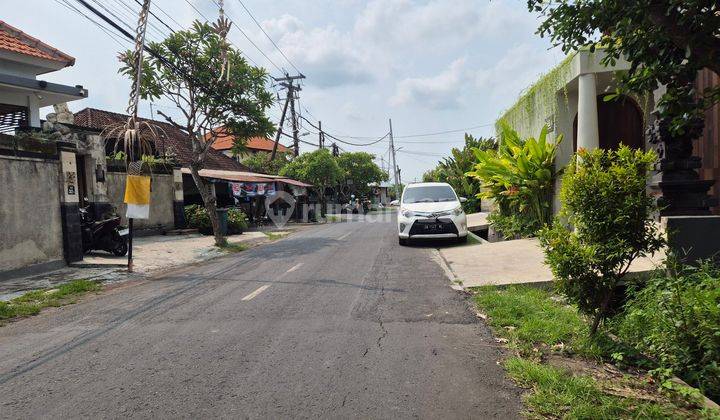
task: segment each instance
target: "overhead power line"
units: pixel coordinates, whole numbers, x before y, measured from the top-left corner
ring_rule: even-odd
[[[374,141],[367,143],[355,143],[344,140],[332,135],[326,131],[321,129],[312,122],[306,119],[305,117],[301,116],[301,118],[311,126],[317,130],[322,131],[326,136],[331,138],[341,143],[354,146],[369,146],[378,143],[388,137],[389,133],[387,133],[383,136],[379,138]]]
[[[129,43],[130,41],[124,39],[115,34],[98,22],[71,4],[70,5],[69,0],[54,0],[59,4],[76,13],[83,17],[95,25],[99,28],[114,41],[122,48],[126,48],[128,47],[121,42],[124,41]]]
[[[258,27],[282,56],[298,73],[303,74],[295,65],[286,55],[264,29],[246,6],[242,0],[237,0],[243,8],[255,23]]]
[[[484,127],[493,126],[495,123],[488,123],[486,124],[476,125],[476,126],[459,129],[448,130],[435,132],[423,133],[407,135],[399,136],[395,136],[395,138],[406,138],[421,137],[425,137],[446,134],[452,133],[463,132],[475,129]]]

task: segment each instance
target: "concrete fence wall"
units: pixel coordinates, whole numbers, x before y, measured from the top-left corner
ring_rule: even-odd
[[[52,263],[63,264],[63,228],[61,219],[60,178],[60,163],[56,160],[51,160],[5,156],[0,156],[0,272],[18,269],[38,264]]]
[[[174,210],[175,192],[174,178],[172,174],[153,174],[151,180],[151,194],[150,219],[134,219],[134,227],[138,229],[152,229],[169,230],[175,228],[175,214]],[[127,226],[127,219],[125,218],[126,206],[123,202],[125,189],[126,175],[124,172],[108,172],[106,178],[107,195],[110,204],[115,208],[117,212],[122,218],[122,223]]]

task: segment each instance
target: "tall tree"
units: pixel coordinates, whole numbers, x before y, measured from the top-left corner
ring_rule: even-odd
[[[702,131],[703,110],[720,100],[720,86],[701,92],[696,92],[694,82],[699,70],[707,68],[720,75],[720,7],[717,0],[527,0],[529,10],[541,13],[544,19],[537,32],[542,36],[549,35],[553,42],[567,52],[587,47],[593,52],[597,45],[602,46],[607,55],[602,62],[611,65],[623,57],[632,64],[628,72],[618,75],[621,89],[641,93],[653,91],[661,84],[667,87],[658,104],[659,118],[669,120],[668,128],[673,135],[684,135],[690,132],[692,138],[698,138]]]
[[[204,168],[206,157],[219,134],[215,127],[221,127],[237,139],[247,138],[253,135],[266,136],[275,130],[266,115],[274,97],[267,89],[268,75],[264,69],[249,65],[240,52],[227,44],[221,31],[209,24],[195,21],[190,29],[174,32],[161,42],[150,43],[149,48],[152,52],[143,68],[140,92],[144,99],[164,98],[174,104],[182,116],[179,121],[163,114],[168,122],[187,134],[187,140],[192,146],[191,172],[210,217],[217,246],[227,243],[220,231],[216,210],[216,199],[212,193],[210,183],[199,175],[199,171]],[[129,51],[120,55],[122,65],[120,72],[132,78],[134,54]]]
[[[278,175],[283,167],[290,163],[291,159],[290,153],[277,153],[276,158],[270,161],[270,153],[264,152],[254,153],[242,160],[242,164],[248,167],[253,172],[274,175]]]
[[[320,149],[309,153],[302,154],[294,159],[280,171],[280,175],[303,181],[314,185],[318,194],[321,207],[321,216],[325,217],[326,205],[325,191],[329,186],[336,185],[343,175],[343,173],[336,160],[327,149]]]
[[[337,162],[343,173],[341,181],[351,186],[351,190],[358,196],[367,196],[370,191],[369,183],[378,183],[389,180],[389,176],[387,172],[383,171],[374,161],[375,156],[366,152],[346,152],[337,157]]]
[[[475,137],[466,133],[464,138],[465,144],[462,149],[452,148],[450,152],[450,156],[442,159],[435,168],[423,174],[423,182],[446,182],[450,184],[458,194],[468,199],[463,205],[465,211],[470,212],[476,212],[480,210],[480,200],[477,196],[481,191],[481,184],[479,180],[475,178],[466,176],[466,173],[472,171],[476,162],[476,158],[473,152],[474,149],[484,150],[493,150],[497,148],[497,143],[494,138]]]

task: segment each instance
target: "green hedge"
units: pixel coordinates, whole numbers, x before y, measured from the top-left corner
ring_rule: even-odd
[[[208,235],[213,234],[211,222],[206,209],[204,206],[196,205],[190,205],[185,207],[185,217],[189,227],[197,229],[202,234]],[[241,210],[234,208],[230,208],[228,211],[228,234],[241,234],[247,227],[247,216]]]

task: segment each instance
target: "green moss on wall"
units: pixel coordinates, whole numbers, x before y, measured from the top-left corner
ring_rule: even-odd
[[[496,122],[496,131],[499,132],[499,121],[504,120],[519,132],[524,133],[531,131],[533,122],[540,116],[544,119],[550,117],[554,126],[554,120],[557,113],[557,92],[562,91],[566,102],[568,101],[566,84],[571,75],[572,69],[571,63],[577,53],[571,53],[560,63],[549,72],[541,77],[523,93],[516,103],[507,110],[503,114]]]

